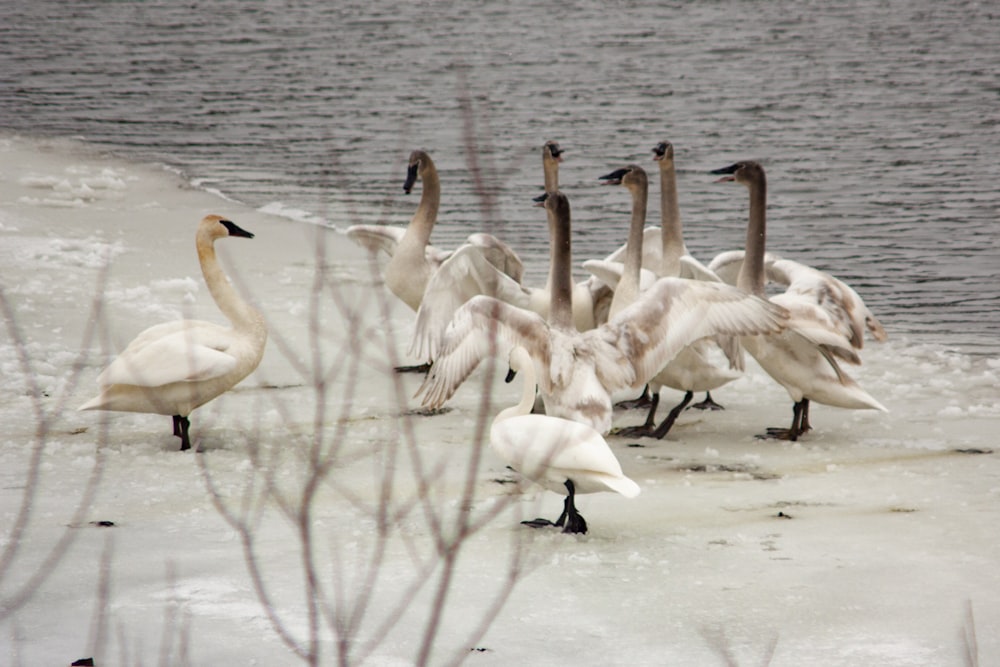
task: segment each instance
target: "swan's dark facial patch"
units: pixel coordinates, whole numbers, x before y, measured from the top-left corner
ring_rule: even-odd
[[[419,166],[419,162],[415,162],[409,165],[406,178],[403,187],[405,194],[410,194],[417,179]]]
[[[505,378],[505,383],[511,383],[516,376],[516,371],[511,368],[509,368]]]
[[[734,163],[734,164],[721,168],[713,170],[708,173],[718,175],[727,174],[734,174],[742,165],[742,163]]]
[[[605,181],[605,185],[620,185],[625,175],[630,173],[631,169],[623,168],[600,177],[598,180]]]
[[[662,142],[656,145],[652,150],[654,154],[654,159],[658,160],[663,158],[666,154],[667,150],[667,143]]]
[[[553,143],[548,144],[549,151],[553,158],[559,159],[561,155],[564,151],[560,148],[558,144],[553,142]]]
[[[221,220],[220,222],[228,231],[230,236],[242,237],[245,238],[254,238],[255,235],[241,228],[231,221],[225,220]]]

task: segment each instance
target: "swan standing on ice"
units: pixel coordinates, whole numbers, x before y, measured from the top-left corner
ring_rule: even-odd
[[[810,401],[843,408],[887,410],[841,369],[837,359],[856,364],[862,363],[855,350],[861,347],[863,330],[866,325],[877,338],[885,338],[885,332],[854,291],[838,280],[803,265],[793,267],[786,263],[786,277],[791,283],[785,292],[770,299],[789,311],[791,318],[785,331],[777,335],[759,335],[740,338],[742,345],[771,377],[785,388],[794,402],[792,423],[789,428],[769,428],[765,437],[794,441],[811,428],[808,417]],[[755,161],[744,161],[710,172],[723,176],[716,182],[738,182],[748,187],[750,200],[745,253],[736,283],[740,289],[765,298],[766,177],[763,167]]]
[[[696,391],[706,391],[706,400],[698,407],[720,409],[707,392],[739,377],[741,372],[713,364],[709,357],[710,339],[701,339],[686,347],[650,380],[648,390],[651,395],[644,424],[620,429],[617,434],[626,437],[650,437],[662,438],[669,432],[678,417],[691,401]],[[612,272],[618,277],[610,313],[614,314],[637,299],[643,290],[640,275],[644,243],[651,235],[644,233],[649,178],[639,165],[630,165],[602,177],[606,183],[623,185],[630,191],[633,201],[633,212],[623,263],[607,261],[587,261],[584,265],[599,275]],[[672,147],[665,141],[656,147],[663,152],[659,156],[669,161],[670,170],[661,169],[661,189],[669,194],[663,198],[662,251],[658,268],[662,277],[693,279],[696,275],[705,278],[710,272],[687,253],[681,236],[679,212],[676,203],[676,189],[673,179]],[[663,385],[684,392],[684,396],[657,427],[655,418]],[[683,269],[691,264],[702,267],[696,271]],[[635,404],[642,405],[642,396]],[[732,353],[740,361],[738,354]]]
[[[468,254],[475,261],[490,265],[510,277],[514,284],[518,284],[523,274],[523,264],[517,255],[509,246],[492,235],[480,233],[469,235],[467,243],[450,253],[430,245],[430,236],[436,222],[440,201],[440,181],[435,164],[425,151],[415,150],[410,155],[406,177],[403,188],[408,195],[419,177],[423,187],[420,202],[408,226],[404,229],[383,225],[353,225],[347,229],[346,236],[372,252],[384,251],[391,257],[384,269],[384,280],[388,289],[414,311],[419,309],[430,279],[446,261],[458,255]],[[427,371],[427,364],[415,366],[401,367],[396,371]]]
[[[507,353],[514,346],[524,347],[536,365],[536,374],[547,414],[586,423],[603,435],[610,432],[612,416],[611,392],[627,388],[639,388],[685,346],[705,336],[720,334],[737,335],[780,331],[786,316],[783,309],[728,285],[666,278],[658,281],[636,302],[596,329],[578,333],[572,325],[572,281],[570,261],[570,207],[566,196],[558,192],[550,194],[545,203],[549,222],[553,262],[558,262],[553,278],[549,319],[489,297],[477,295],[460,308],[446,329],[441,352],[417,394],[423,393],[424,406],[439,408],[488,354]]]
[[[524,377],[523,393],[518,404],[503,410],[494,418],[490,432],[490,444],[493,450],[521,475],[556,493],[566,493],[563,512],[555,522],[539,519],[523,522],[535,526],[555,525],[567,533],[587,533],[587,523],[575,508],[574,495],[610,491],[632,498],[641,493],[638,485],[623,474],[620,464],[603,437],[596,431],[585,424],[547,415],[530,414],[535,398],[536,379],[533,361],[524,348],[517,346],[510,353],[508,383],[519,371]]]
[[[197,320],[180,320],[153,326],[140,333],[98,377],[101,394],[82,405],[79,410],[94,409],[172,415],[174,435],[181,438],[181,450],[191,449],[188,416],[193,410],[226,392],[257,368],[263,355],[267,334],[264,317],[242,299],[232,287],[218,262],[214,247],[214,240],[229,236],[253,238],[252,234],[217,215],[210,215],[201,220],[196,233],[196,246],[202,272],[210,293],[220,310],[232,322],[232,328]]]

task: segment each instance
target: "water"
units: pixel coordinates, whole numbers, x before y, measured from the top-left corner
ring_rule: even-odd
[[[742,245],[747,193],[738,186],[714,185],[707,171],[747,157],[763,161],[769,176],[769,243],[771,250],[830,271],[853,284],[894,335],[905,335],[994,355],[1000,326],[1000,242],[995,157],[1000,151],[1000,12],[989,3],[894,0],[845,3],[738,1],[679,3],[576,1],[553,7],[523,0],[455,3],[307,2],[121,3],[2,0],[0,32],[0,131],[43,136],[73,136],[132,159],[158,161],[182,170],[192,181],[247,203],[343,228],[355,221],[405,223],[417,200],[402,194],[406,155],[416,146],[430,150],[442,174],[443,203],[434,242],[449,248],[473,230],[491,227],[526,256],[530,280],[541,281],[547,252],[544,215],[529,205],[541,182],[540,145],[555,138],[568,150],[560,179],[573,204],[575,258],[601,256],[624,240],[629,204],[625,191],[597,187],[597,176],[632,160],[654,169],[649,148],[663,138],[675,143],[687,246],[701,260]],[[659,218],[656,186],[649,202],[651,223]]]

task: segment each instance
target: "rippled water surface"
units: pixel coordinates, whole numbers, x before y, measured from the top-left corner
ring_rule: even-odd
[[[134,159],[163,161],[200,183],[256,206],[283,205],[342,227],[357,221],[405,222],[417,199],[401,192],[406,156],[413,147],[430,150],[442,174],[443,203],[434,242],[447,247],[488,224],[527,256],[530,278],[542,280],[547,244],[544,214],[529,205],[541,182],[539,149],[544,139],[558,139],[567,152],[559,178],[573,205],[575,258],[601,256],[624,240],[630,200],[624,190],[598,187],[596,177],[633,160],[655,172],[649,148],[667,138],[676,146],[682,211],[689,249],[702,260],[743,243],[747,192],[738,186],[716,185],[706,171],[747,157],[763,161],[769,176],[769,248],[836,274],[856,287],[891,331],[996,354],[1000,319],[997,159],[1000,149],[1000,8],[991,3],[896,0],[838,3],[721,0],[688,4],[636,1],[406,3],[362,2],[72,2],[2,0],[0,30],[0,130],[45,136],[76,136]],[[659,217],[658,187],[652,186],[650,222]]]

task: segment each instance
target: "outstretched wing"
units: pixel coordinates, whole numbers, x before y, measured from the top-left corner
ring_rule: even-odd
[[[685,347],[702,338],[718,336],[737,336],[779,332],[784,328],[788,315],[784,308],[725,284],[663,277],[635,302],[593,333],[605,344],[618,349],[631,363],[635,370],[635,386],[645,383]],[[601,380],[610,391],[625,387],[613,376]]]
[[[410,353],[422,359],[436,359],[439,354],[445,329],[459,308],[471,298],[478,295],[486,295],[525,309],[530,302],[530,293],[512,278],[497,268],[483,253],[483,247],[466,244],[457,249],[438,269],[429,280],[417,314],[416,325]]]
[[[442,406],[487,355],[507,355],[515,345],[523,346],[535,360],[547,360],[550,356],[549,326],[541,316],[490,297],[480,295],[472,298],[458,309],[445,331],[440,351],[423,383],[415,395],[423,394],[422,405],[434,408]],[[545,391],[550,389],[547,374],[539,374],[539,381]]]

